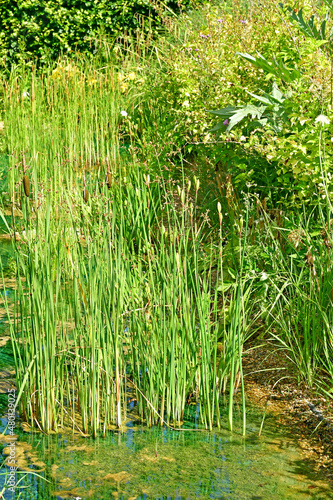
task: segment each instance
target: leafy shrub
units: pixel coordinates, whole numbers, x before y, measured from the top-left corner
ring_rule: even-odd
[[[161,65],[151,72],[141,90],[140,105],[133,106],[132,118],[138,129],[143,131],[145,142],[172,144],[174,149],[180,148],[187,153],[186,159],[192,161],[199,148],[205,148],[210,157],[211,170],[218,169],[222,176],[230,174],[237,191],[244,190],[249,182],[256,184],[261,198],[268,197],[270,204],[282,203],[292,206],[317,202],[318,198],[326,196],[323,175],[330,178],[329,165],[333,132],[331,126],[322,127],[317,119],[324,113],[332,124],[332,109],[327,109],[331,91],[330,79],[331,71],[325,43],[307,38],[296,32],[288,17],[281,22],[282,13],[266,2],[254,5],[250,14],[243,11],[238,1],[234,3],[240,8],[235,12],[225,6],[208,5],[199,12],[183,16],[182,21],[182,36],[175,37],[169,49],[158,43],[157,47]],[[257,100],[265,114],[258,116],[256,121],[245,119],[230,131],[225,127],[218,139],[211,130],[216,123],[206,111],[227,107],[231,110],[249,111],[260,110]],[[123,92],[130,100],[139,94],[134,86]],[[159,161],[169,162],[170,148],[165,147],[166,158]],[[280,103],[276,99],[275,92],[281,92]],[[321,152],[325,151],[325,157],[320,153],[319,142],[321,140]]]
[[[221,119],[210,132],[229,132],[235,127],[241,128],[244,140],[254,134],[260,137],[261,145],[268,158],[272,159],[276,174],[275,187],[284,188],[291,183],[289,199],[292,203],[307,203],[316,204],[318,195],[325,198],[332,187],[330,164],[332,153],[329,146],[323,156],[327,134],[333,134],[325,126],[330,124],[332,117],[332,110],[327,105],[329,96],[332,102],[332,87],[329,95],[326,87],[322,85],[322,96],[317,92],[312,83],[313,77],[309,80],[308,64],[304,63],[309,55],[316,51],[323,70],[317,82],[321,84],[329,70],[329,62],[324,53],[319,52],[319,47],[323,46],[326,53],[330,56],[332,49],[320,38],[320,44],[305,43],[294,57],[289,71],[282,60],[277,60],[275,55],[270,62],[258,52],[255,56],[240,53],[236,54],[246,60],[266,74],[268,80],[274,78],[273,89],[269,95],[262,87],[257,95],[246,90],[252,101],[242,105],[228,106],[222,109],[209,111]],[[302,16],[302,10],[296,15],[292,9],[292,20],[297,20],[302,32],[318,41],[319,32],[313,25],[313,15],[306,24]],[[320,31],[324,37],[324,22]],[[330,117],[323,115],[323,109]]]
[[[276,179],[276,164],[272,165],[272,157],[266,158],[266,153],[257,136],[252,135],[245,141],[241,130],[233,130],[231,135],[223,133],[218,142],[210,131],[216,123],[206,111],[225,106],[241,106],[249,100],[247,89],[257,93],[262,89],[270,93],[272,85],[263,71],[258,70],[235,53],[246,51],[253,53],[258,50],[270,59],[275,54],[285,64],[294,59],[296,50],[288,41],[288,32],[271,5],[265,4],[264,12],[259,5],[254,6],[250,17],[236,1],[239,8],[236,13],[222,5],[206,5],[204,9],[188,14],[177,20],[178,29],[169,46],[160,39],[156,42],[160,64],[155,66],[153,72],[150,60],[147,68],[141,63],[143,82],[138,100],[138,85],[133,85],[123,90],[123,98],[137,104],[128,106],[131,128],[131,133],[137,126],[139,140],[145,143],[164,144],[165,157],[160,157],[160,163],[172,164],[170,157],[175,150],[181,149],[196,167],[202,169],[202,161],[198,159],[205,150],[210,159],[208,167],[214,179],[216,167],[224,175],[231,174],[234,184],[239,190],[246,189],[246,183],[253,181],[259,185],[272,185]],[[128,72],[135,71],[135,65]],[[284,183],[290,188],[289,181]],[[202,172],[206,178],[208,172]],[[262,23],[262,15],[266,21]]]
[[[95,42],[101,31],[110,36],[122,36],[127,31],[139,29],[143,18],[150,18],[151,25],[156,29],[162,23],[165,6],[169,12],[193,4],[192,0],[166,0],[162,3],[145,0],[118,0],[114,1],[104,0],[92,0],[83,2],[79,0],[48,0],[47,3],[41,0],[0,0],[1,11],[0,24],[0,59],[5,64],[25,58],[37,58],[41,60],[56,59],[60,53],[68,54],[75,50],[94,53]]]

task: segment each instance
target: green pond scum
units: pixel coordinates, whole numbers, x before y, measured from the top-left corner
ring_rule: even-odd
[[[16,476],[22,479],[15,495],[8,491],[4,493],[4,500],[66,498],[140,500],[156,499],[181,500],[190,499],[273,500],[332,499],[333,495],[330,488],[319,475],[313,472],[302,456],[294,440],[276,427],[274,420],[269,418],[262,437],[258,438],[260,419],[258,414],[252,413],[249,419],[246,438],[241,437],[241,421],[237,422],[237,431],[233,434],[226,430],[211,432],[196,430],[174,431],[159,427],[150,428],[136,427],[130,421],[124,433],[109,433],[106,438],[92,439],[69,435],[20,434],[16,448],[22,470]],[[5,480],[5,468],[0,477],[0,492]]]

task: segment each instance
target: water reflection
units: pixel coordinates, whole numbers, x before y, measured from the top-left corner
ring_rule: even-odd
[[[290,437],[276,432],[273,425],[265,427],[263,436],[259,439],[256,435],[261,422],[259,418],[257,423],[252,423],[248,427],[257,430],[244,439],[238,434],[231,435],[227,430],[212,433],[196,431],[177,432],[159,427],[148,429],[131,424],[124,433],[114,432],[105,438],[85,439],[78,436],[64,436],[25,435],[26,446],[31,445],[29,453],[38,451],[38,468],[31,458],[27,469],[38,471],[50,484],[28,473],[22,482],[27,488],[14,498],[30,499],[67,498],[120,499],[125,500],[162,499],[179,500],[203,498],[210,499],[253,500],[257,499],[276,500],[329,499],[333,497],[328,486],[314,475],[304,462],[296,445]],[[5,500],[13,498],[5,494]]]

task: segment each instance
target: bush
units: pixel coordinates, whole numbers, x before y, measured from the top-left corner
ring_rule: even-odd
[[[186,8],[193,3],[193,0],[167,0],[163,2],[148,0],[92,0],[88,1],[74,0],[49,0],[45,2],[41,0],[0,0],[1,15],[0,20],[0,59],[4,65],[24,59],[37,57],[41,62],[57,58],[60,53],[68,54],[75,50],[93,53],[96,41],[101,32],[109,36],[121,36],[127,31],[137,30],[142,24],[142,19],[150,19],[149,25],[155,29],[162,24],[162,19],[164,12]]]

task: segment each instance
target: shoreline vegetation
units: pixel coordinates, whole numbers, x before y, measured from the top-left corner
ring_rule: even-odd
[[[198,404],[201,427],[210,430],[225,424],[220,411],[222,400],[227,400],[229,430],[233,429],[234,399],[241,394],[244,435],[246,426],[246,387],[248,359],[267,348],[266,377],[279,352],[289,363],[272,390],[288,378],[312,394],[313,415],[321,413],[314,402],[318,397],[332,417],[333,385],[332,146],[333,141],[332,72],[331,12],[325,1],[314,8],[306,1],[293,10],[287,2],[281,9],[273,0],[209,3],[163,19],[163,34],[144,27],[120,40],[99,39],[94,55],[74,51],[46,64],[23,53],[20,61],[2,70],[0,81],[0,181],[3,231],[11,235],[13,255],[2,264],[3,306],[7,312],[16,372],[19,411],[25,423],[46,433],[66,427],[94,437],[124,424],[129,396],[136,402],[138,417],[148,425],[162,424],[181,429],[189,407]],[[14,297],[6,294],[6,277],[15,277]]]

